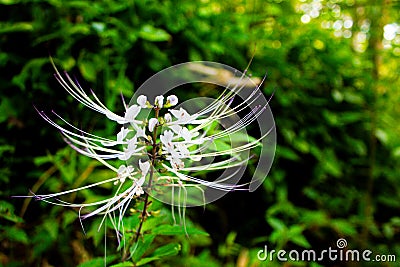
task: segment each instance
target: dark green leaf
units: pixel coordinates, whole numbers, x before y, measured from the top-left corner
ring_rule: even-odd
[[[183,235],[187,234],[191,235],[193,234],[208,235],[208,233],[196,228],[190,227],[184,228],[184,226],[180,225],[170,225],[164,224],[159,226],[152,230],[153,235],[154,234],[163,235]]]
[[[168,256],[173,256],[178,254],[181,248],[180,244],[175,243],[171,243],[163,246],[155,250],[153,254],[149,257],[144,258],[137,262],[137,266],[140,266],[155,260]]]
[[[155,235],[151,234],[147,234],[143,236],[145,237],[139,239],[138,243],[134,244],[130,249],[130,253],[133,261],[135,262],[139,262],[140,260],[149,248],[151,245],[155,237]]]
[[[14,212],[14,206],[11,204],[5,201],[1,200],[0,203],[0,217],[12,222],[16,223],[20,223],[23,222],[23,219],[17,216]]]
[[[140,29],[139,34],[139,35],[142,39],[153,42],[168,41],[171,37],[165,30],[158,28],[156,28],[151,25],[145,25]]]

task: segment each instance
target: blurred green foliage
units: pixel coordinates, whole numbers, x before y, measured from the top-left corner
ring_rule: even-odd
[[[262,188],[253,193],[231,193],[223,199],[202,209],[187,209],[188,238],[180,227],[173,226],[170,208],[154,202],[153,215],[147,222],[147,233],[132,256],[139,266],[282,266],[281,262],[260,262],[256,253],[267,244],[269,248],[290,250],[307,248],[324,249],[335,246],[337,238],[346,238],[349,249],[370,249],[376,254],[395,254],[400,261],[400,182],[398,171],[400,166],[399,81],[400,34],[398,1],[296,1],[292,0],[244,1],[240,0],[222,1],[152,1],[130,0],[124,1],[0,0],[0,123],[1,127],[0,146],[0,266],[103,266],[105,252],[108,264],[118,266],[133,266],[128,262],[117,264],[121,258],[111,226],[106,232],[107,249],[104,242],[104,230],[98,230],[99,219],[84,221],[85,235],[77,218],[77,211],[20,198],[8,198],[12,195],[29,195],[29,189],[35,192],[55,192],[108,178],[112,174],[97,163],[78,154],[63,143],[62,138],[35,113],[34,106],[46,110],[54,109],[74,123],[103,136],[112,136],[117,130],[98,116],[73,102],[55,81],[48,54],[55,59],[58,66],[74,74],[85,88],[95,88],[96,93],[111,110],[122,110],[120,94],[129,99],[139,85],[157,71],[177,63],[196,60],[218,61],[243,70],[252,57],[250,69],[254,76],[268,75],[264,88],[266,96],[276,89],[271,105],[277,125],[278,145],[274,165]],[[284,266],[376,266],[380,263],[353,262],[327,263],[286,262]],[[88,189],[83,195],[70,195],[70,201],[87,201],[96,199],[96,192]],[[124,223],[127,229],[137,229],[137,215],[133,210]],[[392,37],[389,31],[389,24],[398,28]],[[197,92],[183,91],[185,97],[196,96]],[[379,266],[398,266],[387,261]]]

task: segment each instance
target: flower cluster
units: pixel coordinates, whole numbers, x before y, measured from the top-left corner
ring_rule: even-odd
[[[177,95],[170,95],[165,98],[162,94],[150,100],[146,95],[140,95],[130,105],[126,105],[124,100],[125,111],[124,115],[118,115],[103,105],[92,90],[89,96],[78,82],[71,78],[67,73],[61,74],[53,64],[56,71],[55,77],[65,90],[83,105],[104,115],[119,126],[116,138],[106,138],[86,132],[69,123],[56,113],[52,112],[53,116],[63,123],[58,123],[43,111],[37,111],[50,124],[59,129],[68,144],[80,153],[97,160],[115,172],[115,176],[109,179],[67,191],[52,194],[32,196],[37,199],[58,205],[79,208],[80,213],[84,212],[82,219],[98,215],[110,218],[118,233],[123,226],[122,219],[133,199],[146,195],[159,197],[173,205],[184,206],[193,200],[192,205],[200,205],[206,202],[206,190],[210,189],[225,192],[235,190],[246,190],[247,183],[238,184],[238,174],[240,169],[248,163],[250,150],[260,145],[260,140],[266,137],[267,133],[257,139],[253,138],[238,142],[232,142],[234,135],[247,136],[245,128],[253,122],[267,109],[267,105],[257,105],[250,108],[247,103],[254,103],[262,94],[257,85],[246,99],[233,106],[235,96],[244,88],[239,85],[228,88],[216,99],[203,108],[195,112],[189,112],[187,108],[180,106]],[[111,197],[93,203],[77,204],[62,201],[59,197],[66,194],[102,185],[111,182],[115,189]],[[217,179],[211,180],[204,177],[204,171],[214,171],[219,170],[224,173]],[[196,189],[200,197],[192,195]],[[245,114],[242,118],[237,114]]]

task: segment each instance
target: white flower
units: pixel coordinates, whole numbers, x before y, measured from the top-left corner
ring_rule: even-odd
[[[185,144],[181,143],[177,143],[176,146],[182,158],[190,158],[190,152]]]
[[[142,173],[142,177],[144,178],[147,174],[150,168],[150,163],[149,161],[143,162],[142,163],[140,159],[139,161],[139,167]]]
[[[187,141],[190,141],[192,139],[192,135],[190,131],[185,127],[182,127],[181,131],[179,131],[178,135],[184,138],[186,142]]]
[[[155,99],[155,106],[159,107],[157,108],[162,108],[163,106],[163,104],[164,96],[160,95],[161,96],[157,96]]]
[[[142,137],[146,139],[147,139],[146,132],[145,133],[145,128],[137,128],[136,130],[136,134],[137,138]]]
[[[144,194],[144,190],[143,190],[142,186],[145,180],[145,178],[143,177],[139,179],[136,184],[137,186],[135,194],[136,196],[140,196],[140,195]]]
[[[173,147],[172,140],[174,136],[173,132],[169,130],[166,130],[161,136],[160,134],[160,139],[163,145],[166,149],[168,151],[169,151],[174,148]]]
[[[137,102],[141,108],[146,108],[147,106],[147,97],[145,95],[141,95],[137,98]]]
[[[154,118],[151,118],[149,121],[148,128],[150,132],[154,132],[153,131],[156,125],[158,125],[158,119]]]
[[[177,96],[173,95],[171,95],[167,97],[167,103],[165,103],[169,106],[167,107],[174,106],[178,103],[178,99]]]
[[[175,137],[174,133],[170,130],[165,130],[161,136],[160,134],[160,140],[163,145],[163,150],[168,154],[167,158],[170,162],[171,166],[175,169],[180,169],[184,167],[184,162],[180,159],[185,159],[183,158],[189,159],[191,158],[189,150],[185,144],[177,142],[173,142],[174,137]]]
[[[184,164],[182,160],[178,158],[173,157],[170,159],[170,163],[175,171],[179,170],[183,168],[184,168]]]
[[[133,167],[129,165],[128,167],[124,164],[119,167],[117,171],[118,177],[125,179],[126,177],[130,176],[130,175],[134,170],[134,168]]]
[[[170,110],[170,112],[177,120],[173,122],[177,124],[184,124],[191,123],[189,122],[193,119],[192,117],[185,109],[181,108],[178,110]]]
[[[117,173],[117,174],[120,179],[119,181],[121,184],[125,182],[126,178],[129,177],[134,170],[135,169],[131,166],[122,165],[118,168]],[[118,181],[116,181],[115,180],[114,185],[117,185],[118,183]]]
[[[136,134],[134,137],[127,141],[128,145],[126,149],[124,150],[123,154],[121,154],[118,158],[121,160],[127,160],[131,158],[133,154],[134,154],[139,151],[143,149],[142,147],[139,147],[139,149],[137,149],[137,145],[138,143],[137,138]]]
[[[102,145],[107,146],[114,146],[118,144],[124,144],[126,143],[125,139],[129,132],[131,132],[131,130],[127,128],[123,127],[120,128],[122,129],[118,132],[117,136],[117,140],[115,141],[101,141]]]
[[[172,117],[170,113],[166,113],[164,116],[164,119],[166,123],[172,122]]]
[[[181,133],[182,129],[182,126],[179,126],[181,125],[170,123],[172,124],[167,124],[168,128],[172,130],[174,133],[178,135],[180,131]]]
[[[130,123],[135,122],[135,119],[136,117],[139,113],[141,109],[141,107],[136,105],[131,105],[127,110],[125,114],[125,121],[126,123]]]
[[[128,128],[122,127],[121,128],[121,129],[119,133],[117,135],[117,141],[118,143],[122,143],[126,137],[127,135],[130,131]]]

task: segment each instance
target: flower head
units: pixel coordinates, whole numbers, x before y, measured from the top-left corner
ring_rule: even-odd
[[[190,112],[185,105],[170,109],[178,104],[178,97],[174,95],[167,95],[165,104],[163,95],[156,96],[152,105],[146,95],[139,95],[136,99],[136,103],[127,107],[123,116],[116,114],[103,105],[92,90],[90,97],[66,72],[62,76],[54,66],[56,72],[55,77],[67,92],[84,105],[104,115],[109,119],[122,126],[114,139],[94,135],[79,129],[66,121],[53,111],[53,115],[62,122],[63,126],[42,111],[38,111],[42,117],[61,132],[70,146],[82,154],[97,160],[112,170],[116,175],[112,178],[76,189],[48,195],[34,195],[35,198],[58,205],[73,207],[78,207],[87,213],[80,218],[87,218],[96,215],[102,215],[111,219],[117,232],[123,226],[122,218],[132,200],[144,194],[149,194],[173,205],[203,205],[206,201],[205,197],[208,189],[220,192],[226,192],[236,190],[248,190],[249,183],[238,183],[250,157],[250,150],[261,145],[260,141],[264,139],[270,132],[263,133],[259,138],[250,138],[244,130],[268,109],[268,103],[254,105],[262,94],[258,86],[242,101],[233,106],[234,98],[245,86],[235,86],[226,90],[216,99],[198,111]],[[59,200],[59,196],[101,185],[111,182],[115,187],[114,194],[109,198],[89,204],[74,204]],[[203,175],[204,171],[215,171],[220,170],[223,174],[216,179],[208,179]],[[143,119],[141,112],[146,112],[151,116]],[[113,216],[117,211],[119,216]],[[254,104],[250,106],[245,103]],[[121,160],[126,162],[121,164]]]

